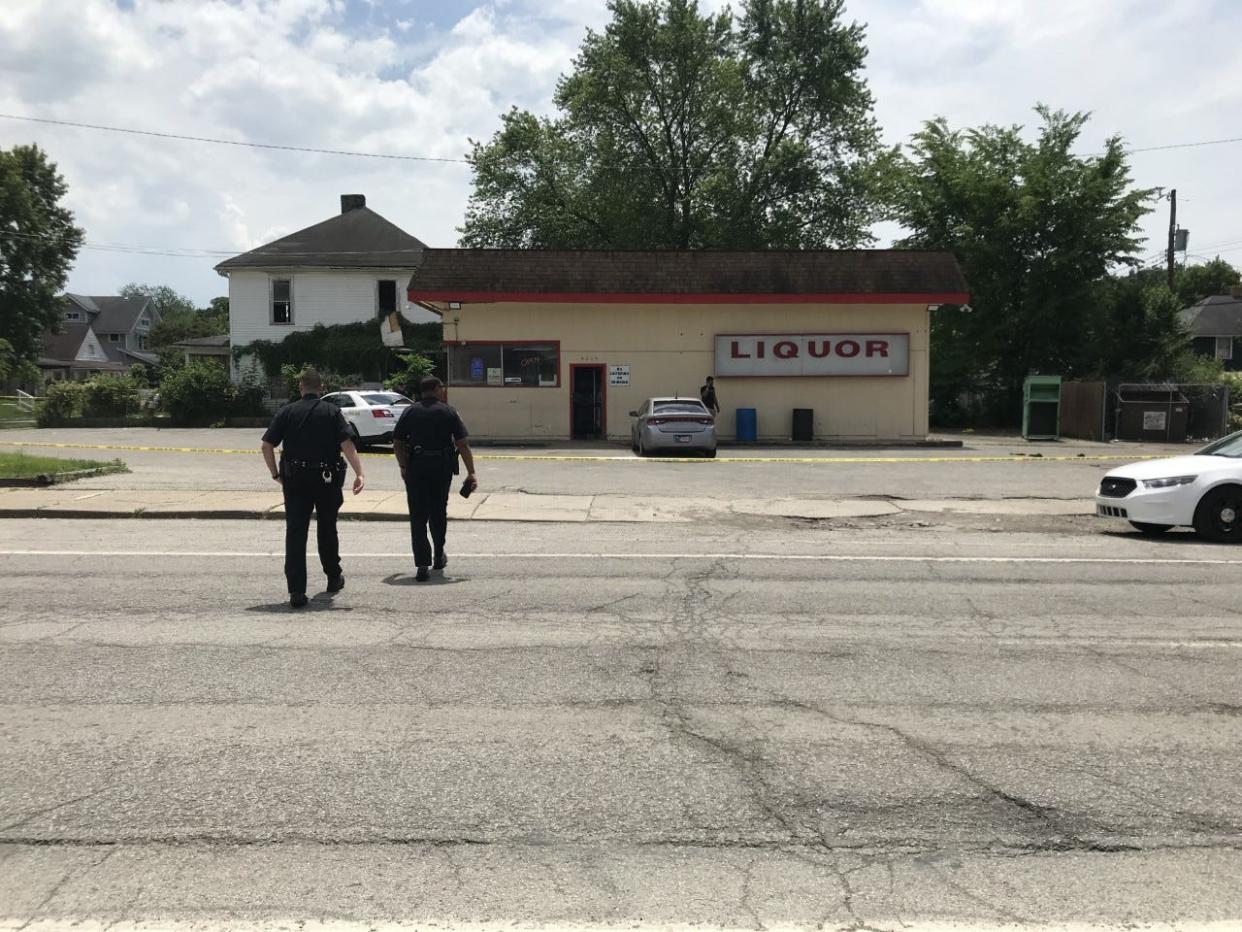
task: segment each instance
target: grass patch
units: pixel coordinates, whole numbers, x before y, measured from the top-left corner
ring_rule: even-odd
[[[127,467],[119,460],[107,461],[90,460],[28,455],[22,452],[0,452],[0,479],[22,479],[82,470],[108,468],[111,472],[128,471]]]
[[[0,421],[17,420],[34,420],[35,416],[34,411],[27,411],[20,409],[14,401],[5,400],[0,402]]]

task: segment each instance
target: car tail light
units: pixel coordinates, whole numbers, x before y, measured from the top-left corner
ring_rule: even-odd
[[[667,423],[668,419],[659,417],[649,417],[647,424],[655,426],[661,425]]]
[[[374,418],[393,418],[394,414],[390,410],[383,408],[376,408],[371,410]]]

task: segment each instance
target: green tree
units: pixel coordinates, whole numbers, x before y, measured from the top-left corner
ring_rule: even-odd
[[[152,304],[162,317],[178,314],[192,314],[196,311],[193,302],[170,287],[165,285],[156,286],[147,284],[128,283],[119,290],[119,295],[126,298],[143,297],[151,299]]]
[[[83,242],[84,232],[73,224],[73,214],[60,203],[68,190],[56,167],[37,146],[17,146],[10,150],[0,150],[0,338],[7,340],[19,359],[32,361],[37,357],[43,330],[56,328],[62,318],[57,294],[63,290],[70,269]]]
[[[933,414],[944,419],[963,394],[990,397],[1009,420],[1018,417],[1021,381],[1029,373],[1043,371],[1071,376],[1097,368],[1100,362],[1091,338],[1098,330],[1098,288],[1112,268],[1136,264],[1139,219],[1150,209],[1154,191],[1133,188],[1121,139],[1108,139],[1100,155],[1076,156],[1087,115],[1037,108],[1041,122],[1035,142],[1026,142],[1020,126],[952,130],[942,118],[929,122],[914,138],[896,182],[896,217],[912,232],[899,246],[952,250],[962,267],[971,293],[971,306],[941,308],[932,314]]]
[[[887,155],[881,150],[863,69],[866,53],[863,27],[842,20],[843,0],[743,0],[741,13],[700,14],[696,0],[609,0],[612,19],[602,33],[588,30],[570,74],[562,76],[553,99],[561,114],[552,120],[514,109],[502,116],[502,126],[489,143],[472,143],[473,188],[461,239],[464,246],[571,248],[735,248],[851,246],[866,242]]]
[[[1242,280],[1239,270],[1226,261],[1218,257],[1206,263],[1197,265],[1179,267],[1175,269],[1174,285],[1178,298],[1183,302],[1183,306],[1189,306],[1208,296],[1228,294],[1230,287],[1239,284]]]

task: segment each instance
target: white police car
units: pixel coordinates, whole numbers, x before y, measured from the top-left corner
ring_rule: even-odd
[[[1215,442],[1191,455],[1153,460],[1128,465],[1107,473],[1101,482],[1095,499],[1097,516],[1125,519],[1143,534],[1159,534],[1178,526],[1191,526],[1203,539],[1220,542],[1242,542],[1242,435],[1241,431]]]
[[[412,403],[410,399],[396,392],[380,391],[348,390],[324,395],[323,400],[339,407],[349,425],[356,445],[360,446],[391,441],[395,424],[405,407]]]

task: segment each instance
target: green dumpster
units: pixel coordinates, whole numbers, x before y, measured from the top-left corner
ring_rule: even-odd
[[[1059,438],[1059,415],[1061,387],[1061,377],[1054,375],[1029,375],[1024,382],[1023,437],[1028,440],[1055,440]]]

